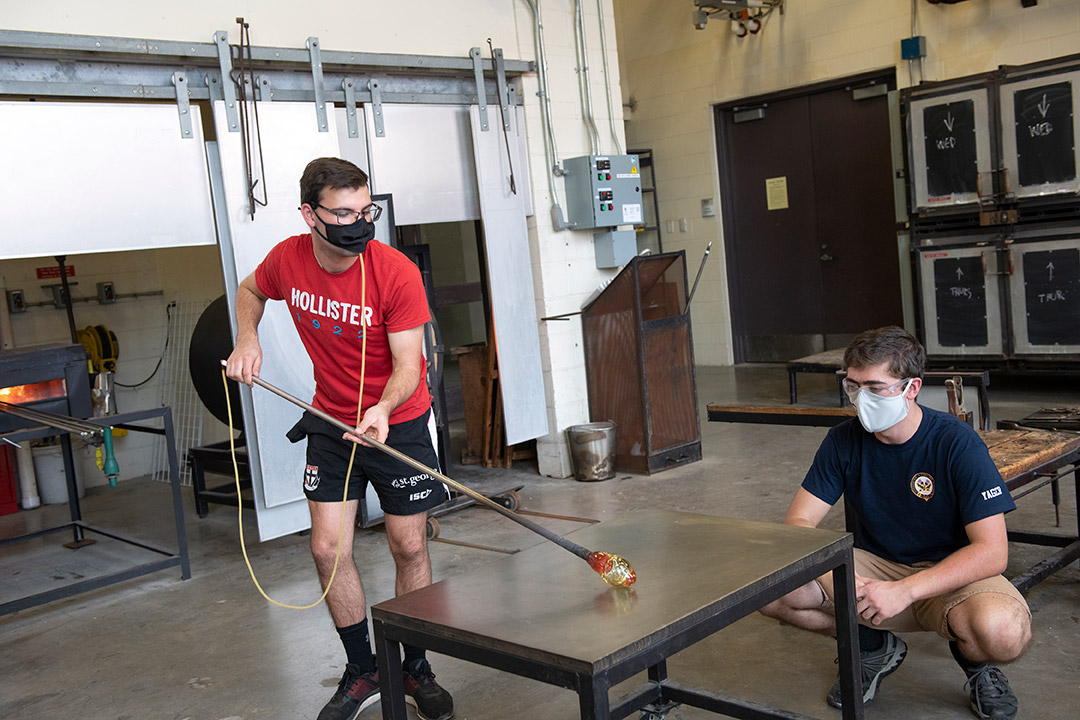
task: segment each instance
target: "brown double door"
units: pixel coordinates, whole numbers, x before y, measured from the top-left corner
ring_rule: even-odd
[[[805,89],[799,94],[749,100],[717,108],[716,114],[724,226],[737,362],[776,362],[846,345],[853,335],[865,329],[902,322],[901,284],[897,246],[887,96],[845,85]],[[892,75],[872,80],[891,89]],[[859,78],[857,88],[870,87],[868,78]]]

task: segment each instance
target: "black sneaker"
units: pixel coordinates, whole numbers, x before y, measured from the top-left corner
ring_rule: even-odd
[[[906,643],[893,633],[888,632],[883,646],[878,650],[861,652],[862,683],[863,703],[869,703],[875,696],[882,679],[896,670],[904,660],[907,650]],[[839,678],[828,693],[827,700],[828,705],[837,708],[842,708],[842,699]]]
[[[378,672],[360,673],[360,668],[354,664],[346,664],[346,670],[333,697],[324,707],[318,716],[318,720],[352,720],[363,710],[378,701],[380,696]]]
[[[1018,709],[1018,701],[1001,669],[985,664],[973,672],[964,670],[970,674],[964,687],[969,690],[972,711],[981,720],[1011,720],[1016,716]]]
[[[421,659],[412,661],[404,671],[404,684],[405,700],[416,707],[418,716],[423,720],[448,720],[453,717],[454,711],[452,698],[449,693],[435,682],[435,677],[427,660]]]
[[[957,642],[953,641],[948,644],[953,657],[964,671],[968,679],[964,686],[969,692],[973,714],[983,720],[1010,720],[1016,716],[1018,709],[1018,701],[1005,676],[998,668],[984,663],[975,663],[961,654]]]

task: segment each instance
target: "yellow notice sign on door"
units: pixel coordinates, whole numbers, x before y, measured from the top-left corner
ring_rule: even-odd
[[[765,179],[767,200],[767,207],[769,211],[789,208],[786,176],[781,177],[771,178]]]

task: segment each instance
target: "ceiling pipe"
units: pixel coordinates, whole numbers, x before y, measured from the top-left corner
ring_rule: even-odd
[[[588,52],[585,34],[584,15],[581,0],[575,0],[577,52],[579,64],[579,84],[586,127],[589,133],[591,154],[596,155],[600,154],[599,133],[596,126],[593,112],[591,92],[588,69]]]
[[[545,156],[549,189],[552,201],[552,221],[556,230],[563,230],[570,227],[564,218],[562,209],[560,205],[555,177],[562,174],[559,162],[556,140],[551,117],[550,100],[548,89],[547,62],[539,0],[525,0],[533,14],[534,22],[534,38],[538,75],[540,106],[543,129]]]
[[[612,98],[612,83],[609,72],[605,25],[604,21],[603,0],[597,0],[597,6],[601,44],[605,87],[610,126],[616,154],[623,155],[616,124]]]

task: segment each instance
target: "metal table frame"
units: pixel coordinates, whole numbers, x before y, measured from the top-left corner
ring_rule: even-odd
[[[825,573],[833,571],[837,618],[848,618],[837,623],[837,641],[843,704],[842,717],[846,720],[863,718],[862,696],[854,689],[861,686],[854,595],[853,537],[847,533],[830,544],[741,588],[731,596],[719,599],[685,622],[675,623],[608,656],[599,668],[489,638],[467,636],[451,627],[393,612],[394,599],[371,608],[384,720],[406,719],[402,673],[389,670],[401,666],[400,643],[405,643],[575,691],[579,697],[580,717],[589,720],[622,719],[638,710],[680,703],[739,718],[808,718],[803,715],[682,685],[667,678],[666,659]],[[648,672],[648,682],[613,703],[609,699],[610,688],[640,672]]]
[[[1071,536],[1052,533],[1008,530],[1008,541],[1062,549],[1022,572],[1011,580],[1020,592],[1026,593],[1038,583],[1080,558],[1080,503],[1077,509],[1077,534]],[[1052,500],[1056,509],[1060,504],[1059,481],[1071,473],[1074,482],[1075,496],[1080,502],[1080,449],[1075,449],[1049,460],[1038,466],[1005,480],[1005,485],[1012,495],[1014,501],[1050,483],[1052,491]],[[1034,483],[1033,487],[1017,492],[1021,488]]]
[[[171,408],[165,406],[147,410],[128,412],[86,420],[96,424],[165,436],[169,463],[171,491],[178,548],[176,552],[83,522],[79,501],[71,443],[68,433],[57,429],[39,426],[3,433],[0,438],[13,441],[28,440],[56,436],[60,437],[65,476],[67,484],[71,521],[58,526],[13,537],[0,539],[0,546],[71,529],[73,536],[72,548],[85,542],[85,532],[91,532],[163,555],[163,559],[147,562],[119,571],[77,582],[55,589],[35,594],[0,604],[0,616],[179,565],[181,569],[181,579],[185,580],[191,577],[182,501],[180,480]],[[163,418],[163,429],[126,424],[159,417]]]

